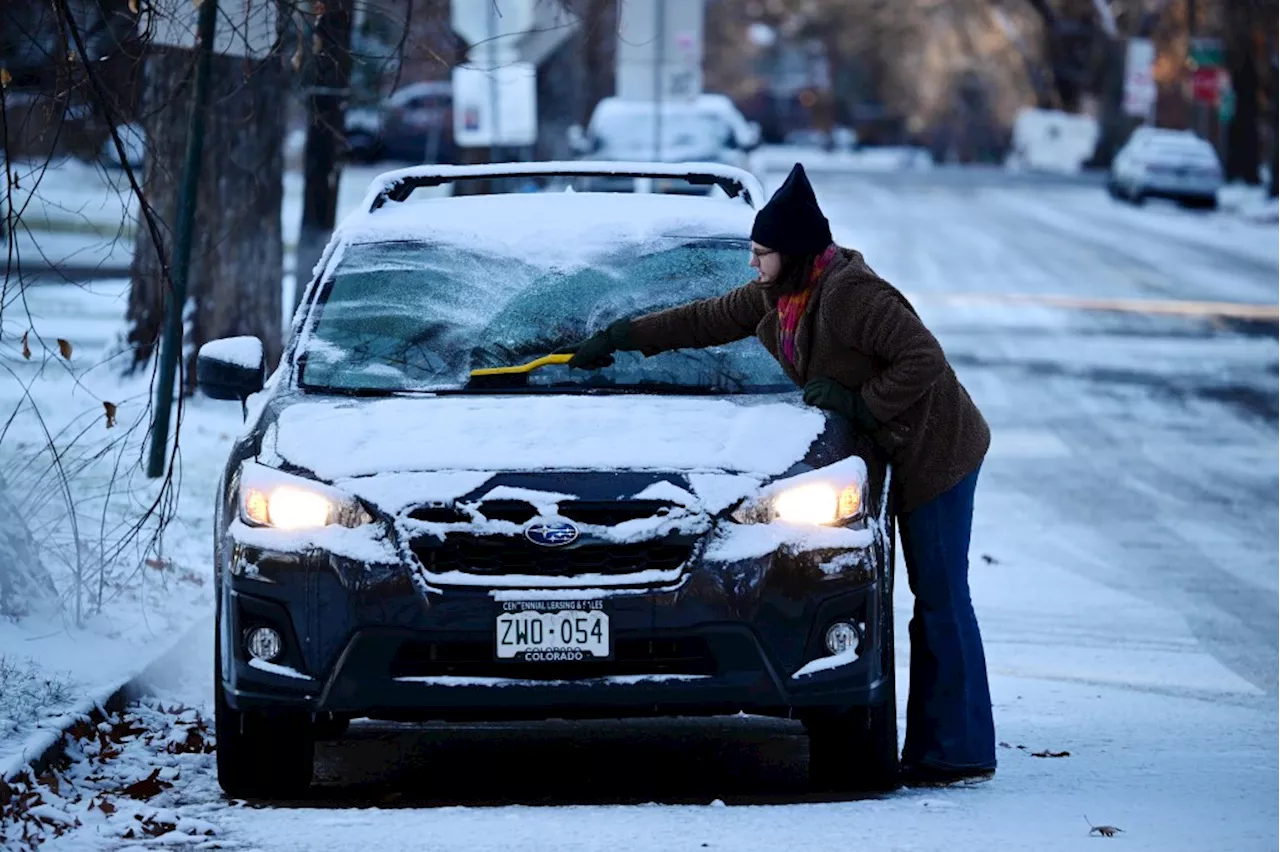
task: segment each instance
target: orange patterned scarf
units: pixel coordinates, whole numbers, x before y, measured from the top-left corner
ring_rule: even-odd
[[[837,248],[833,242],[815,261],[810,272],[808,283],[803,290],[780,297],[777,304],[780,325],[779,344],[782,352],[788,361],[794,366],[796,362],[795,351],[795,333],[800,319],[804,314],[813,292],[813,287],[835,256]]]

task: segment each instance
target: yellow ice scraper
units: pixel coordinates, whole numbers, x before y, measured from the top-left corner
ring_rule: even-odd
[[[520,365],[492,368],[473,369],[470,374],[471,377],[486,377],[512,375],[524,375],[544,366],[567,364],[574,355],[568,353],[564,354],[552,354],[544,356]]]

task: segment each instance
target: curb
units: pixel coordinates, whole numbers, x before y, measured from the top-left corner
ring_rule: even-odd
[[[82,721],[96,725],[151,691],[153,685],[177,659],[179,654],[209,628],[209,617],[200,617],[183,630],[174,642],[140,671],[114,688],[108,688],[78,703],[65,713],[50,720],[51,726],[35,733],[24,743],[22,752],[7,765],[0,768],[0,808],[6,807],[12,796],[12,782],[19,779],[33,780],[48,771],[55,762],[65,754],[66,738],[71,728]]]

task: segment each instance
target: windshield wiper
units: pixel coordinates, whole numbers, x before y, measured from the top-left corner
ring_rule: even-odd
[[[300,384],[299,386],[304,392],[332,395],[359,397],[383,397],[420,395],[426,393],[434,393],[434,391],[424,391],[408,389],[399,389],[360,387],[340,387],[324,385]]]

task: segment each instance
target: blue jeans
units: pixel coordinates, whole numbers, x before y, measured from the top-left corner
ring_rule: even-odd
[[[909,585],[915,598],[914,615],[910,623],[910,683],[903,757],[904,764],[925,764],[941,768],[988,769],[996,767],[994,724],[983,646],[968,587],[968,555],[978,470],[931,501],[899,517],[899,528]]]

